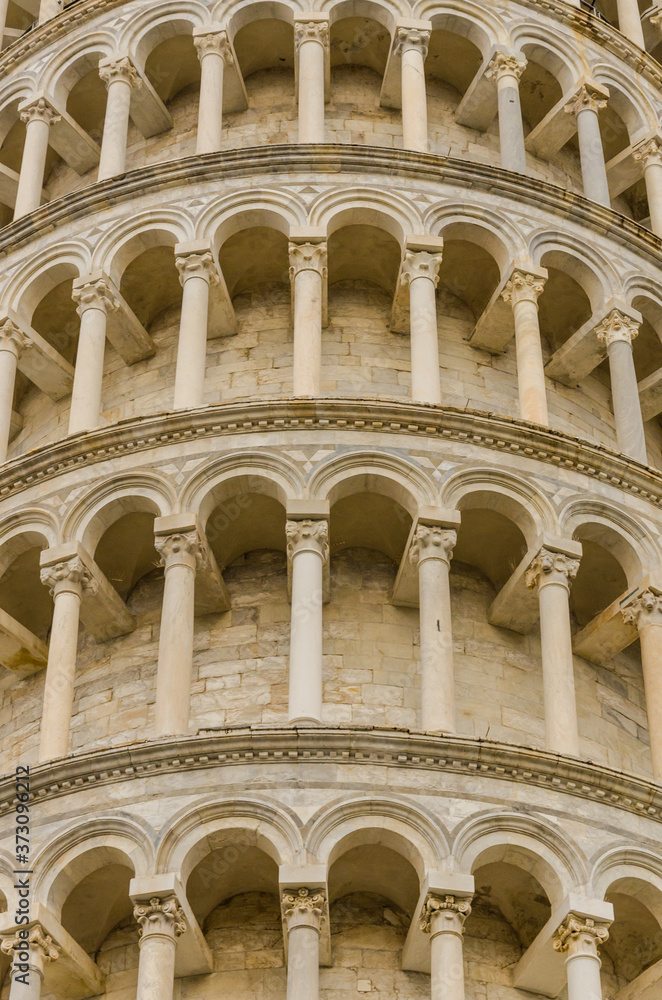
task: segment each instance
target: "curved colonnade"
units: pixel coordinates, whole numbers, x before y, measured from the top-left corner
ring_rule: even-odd
[[[662,543],[661,159],[657,10],[641,11],[629,0],[601,12],[621,30],[571,4],[384,4],[357,0],[306,11],[294,4],[78,3],[61,11],[45,1],[39,10],[8,3],[0,68],[0,460],[0,750],[4,770],[31,765],[33,865],[28,987],[10,977],[11,958],[26,953],[15,933],[14,775],[1,780],[0,914],[2,1000],[162,1000],[219,996],[289,1000],[344,1000],[362,993],[437,1000],[507,1000],[543,996],[653,1000],[662,985],[662,797]],[[40,23],[13,42],[30,16]]]

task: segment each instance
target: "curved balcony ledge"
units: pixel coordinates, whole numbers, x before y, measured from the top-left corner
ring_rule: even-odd
[[[566,24],[616,55],[657,87],[662,87],[662,66],[648,53],[640,48],[613,26],[593,15],[561,0],[518,0],[519,4],[540,13],[541,10],[556,20]],[[53,18],[40,24],[7,47],[0,57],[0,74],[5,75],[24,58],[45,48],[48,44],[61,38],[78,24],[85,24],[97,15],[123,5],[126,0],[80,0]],[[425,16],[423,12],[416,16]]]
[[[104,749],[72,755],[54,762],[31,767],[31,789],[35,804],[88,788],[162,775],[231,766],[308,763],[337,765],[344,763],[435,772],[455,777],[521,782],[533,788],[565,793],[662,822],[662,786],[625,772],[528,747],[466,737],[439,736],[407,730],[364,727],[335,727],[322,725],[307,727],[258,726],[230,728],[208,735],[145,742],[109,750]],[[13,774],[0,778],[0,816],[12,812],[15,801],[15,779]]]
[[[365,146],[333,144],[300,145],[285,144],[219,152],[150,165],[87,187],[57,199],[0,230],[0,258],[62,224],[77,218],[87,218],[112,206],[183,184],[221,181],[227,178],[286,172],[336,174],[362,172],[468,187],[509,198],[515,202],[549,210],[556,217],[567,217],[593,231],[644,254],[659,266],[662,259],[662,240],[635,222],[578,194],[541,180],[486,164],[472,163],[458,158]]]
[[[231,403],[122,421],[102,429],[74,436],[13,459],[0,468],[0,499],[9,498],[24,490],[68,472],[132,453],[206,437],[215,438],[254,433],[317,430],[384,432],[394,435],[419,435],[427,440],[456,441],[537,460],[596,479],[657,505],[662,504],[662,474],[601,445],[591,444],[560,431],[546,429],[522,420],[474,410],[380,399],[364,400],[358,398],[280,399]]]

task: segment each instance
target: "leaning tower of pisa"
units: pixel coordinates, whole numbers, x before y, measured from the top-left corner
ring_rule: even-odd
[[[608,0],[316,0],[3,0],[0,16],[0,1000],[355,1000],[661,1000],[662,984],[662,69],[662,7]]]

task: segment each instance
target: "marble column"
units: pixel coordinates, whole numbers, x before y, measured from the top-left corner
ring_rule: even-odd
[[[175,378],[174,409],[185,409],[203,405],[208,326],[210,285],[219,281],[218,271],[211,251],[197,248],[176,253],[176,265],[180,275],[183,292]]]
[[[326,53],[329,43],[329,26],[327,21],[296,19],[295,24],[295,44],[298,61],[298,142],[303,143],[324,143],[324,113],[325,91]]]
[[[639,330],[638,323],[631,317],[615,309],[596,327],[596,335],[606,346],[608,354],[616,435],[619,448],[624,454],[646,465],[647,461],[645,437],[636,372],[634,364],[632,343]]]
[[[157,682],[155,716],[155,736],[187,734],[189,725],[190,694],[193,659],[195,574],[206,562],[206,549],[197,531],[155,536],[155,546],[165,571],[157,669]]]
[[[636,147],[633,154],[634,159],[642,162],[652,232],[656,235],[662,237],[662,139],[655,136]]]
[[[569,605],[570,586],[579,569],[579,560],[543,547],[526,572],[526,584],[529,589],[537,588],[539,601],[546,749],[552,752],[578,756],[579,748],[576,701]]]
[[[442,259],[442,253],[434,254],[424,251],[406,251],[401,273],[401,281],[409,286],[410,306],[411,400],[435,404],[441,404],[438,333],[436,305],[436,288],[439,279],[438,274]]]
[[[638,0],[617,0],[618,27],[620,32],[645,51],[645,44],[640,12],[639,9]]]
[[[598,113],[607,106],[607,101],[604,95],[583,84],[575,96],[564,107],[565,112],[576,116],[581,169],[584,193],[586,197],[609,208],[611,204]]]
[[[137,903],[134,907],[134,917],[139,927],[139,961],[136,1000],[172,1000],[174,992],[175,958],[177,940],[186,931],[186,923],[183,910],[175,895],[162,898],[156,897],[144,902]]]
[[[53,617],[49,644],[41,727],[41,738],[39,756],[40,762],[67,755],[68,750],[70,726],[73,702],[79,626],[80,605],[83,593],[95,593],[98,585],[78,556],[68,560],[43,567],[40,572],[41,582],[48,587],[54,599]]]
[[[608,929],[591,918],[585,918],[571,913],[566,918],[556,932],[553,944],[555,950],[565,955],[568,992],[568,1000],[602,1000],[602,992],[600,974],[601,963],[598,953],[599,946],[605,943],[609,935]]]
[[[544,366],[540,333],[537,301],[544,288],[544,279],[541,275],[521,270],[515,270],[502,293],[504,301],[511,304],[513,309],[515,331],[519,406],[521,419],[548,426],[548,419]]]
[[[425,65],[431,31],[417,28],[399,27],[396,31],[395,53],[401,58],[401,89],[403,144],[404,149],[420,152],[428,152],[427,98],[426,94]]]
[[[325,894],[321,889],[302,887],[297,889],[288,889],[283,891],[281,903],[284,930],[288,947],[286,1000],[319,1000],[319,972],[320,934],[325,907]]]
[[[49,140],[50,126],[62,119],[44,97],[39,97],[20,106],[20,120],[26,124],[25,140],[18,183],[14,215],[14,221],[40,207]]]
[[[431,978],[431,1000],[465,1000],[464,974],[463,945],[464,922],[471,912],[470,899],[451,895],[441,895],[434,893],[428,893],[421,914],[420,923],[422,930],[430,936]]]
[[[110,311],[118,307],[119,303],[115,292],[102,277],[75,285],[72,294],[81,320],[77,350],[69,419],[68,433],[72,434],[95,429],[101,423],[103,373],[105,352],[107,316]]]
[[[102,62],[99,66],[100,79],[105,83],[108,93],[104,123],[98,175],[99,181],[125,173],[125,167],[131,98],[133,88],[143,84],[134,66],[128,56]]]
[[[30,341],[11,320],[6,319],[0,325],[0,462],[6,461],[9,443],[15,386],[15,380],[18,360],[21,351],[29,345]]]
[[[4,938],[0,945],[1,950],[12,958],[11,983],[8,1000],[40,1000],[45,968],[47,964],[58,959],[61,950],[44,931],[40,924],[36,923],[29,927],[21,928],[11,937]]]
[[[203,154],[217,151],[221,149],[224,71],[226,65],[230,66],[233,59],[227,31],[223,30],[207,31],[202,30],[194,36],[194,42],[201,65],[201,74],[198,119],[196,154]]]
[[[654,780],[662,783],[662,596],[647,590],[630,605],[623,610],[623,616],[626,622],[636,625],[638,630],[641,648],[641,656],[652,763]]]
[[[498,116],[501,165],[504,169],[526,174],[526,162],[523,127],[519,90],[519,80],[526,66],[526,59],[520,56],[496,51],[485,73],[487,78],[496,80],[498,95]]]
[[[327,275],[327,242],[307,243],[289,243],[289,274],[293,287],[293,395],[298,396],[317,396],[320,392],[322,352],[323,284]]]
[[[322,638],[323,578],[324,564],[329,559],[328,525],[327,520],[304,520],[286,521],[287,553],[291,566],[291,616],[289,678],[289,722],[321,722],[323,694]]]
[[[416,530],[409,553],[410,561],[418,567],[419,588],[421,684],[421,728],[426,731],[453,733],[456,731],[453,650],[449,575],[452,552],[457,540],[457,532],[440,526],[420,524]]]

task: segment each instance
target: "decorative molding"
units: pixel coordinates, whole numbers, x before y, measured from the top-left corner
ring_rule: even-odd
[[[193,40],[198,56],[201,61],[206,55],[211,54],[219,55],[223,60],[226,66],[231,66],[234,62],[232,51],[226,29],[201,33],[194,35]]]
[[[289,245],[289,276],[291,281],[302,271],[311,270],[319,274],[324,279],[327,275],[327,242],[315,243],[291,243]]]
[[[217,267],[211,251],[198,252],[193,251],[185,253],[179,253],[175,258],[175,264],[179,274],[179,279],[182,287],[190,277],[197,277],[202,278],[210,284],[216,283],[220,280]]]
[[[662,508],[662,472],[623,457],[621,453],[558,431],[535,427],[517,418],[497,417],[483,411],[402,402],[397,400],[344,398],[311,400],[282,398],[223,404],[169,414],[127,419],[109,427],[76,435],[17,457],[0,466],[0,500],[7,499],[31,487],[73,471],[129,454],[192,440],[268,432],[305,431],[314,429],[386,433],[408,437],[419,436],[428,441],[458,442],[539,461],[604,483]]]
[[[662,625],[662,595],[654,593],[650,590],[646,590],[621,612],[626,623],[635,625],[639,629],[648,625]]]
[[[585,110],[590,110],[597,113],[607,107],[607,99],[601,94],[586,85],[582,85],[577,92],[564,107],[564,112],[568,114],[572,114],[576,115]]]
[[[559,583],[569,588],[571,583],[576,577],[580,563],[580,559],[574,559],[563,553],[557,552],[542,548],[527,570],[525,576],[525,581],[527,588],[532,589],[547,583]]]
[[[49,125],[56,123],[61,121],[61,117],[58,113],[44,97],[38,97],[22,107],[19,113],[19,117],[22,122],[26,124],[34,120],[42,121]]]
[[[457,532],[452,529],[447,529],[437,525],[418,524],[410,547],[409,559],[415,566],[426,559],[433,558],[440,559],[448,563],[452,558],[454,548],[457,542]]]
[[[72,299],[77,305],[77,311],[80,317],[88,309],[92,308],[102,310],[106,313],[119,307],[119,300],[114,290],[105,278],[98,278],[76,286],[72,291]]]
[[[155,537],[154,545],[160,557],[160,565],[167,569],[174,565],[189,565],[197,569],[205,568],[208,564],[208,557],[206,547],[196,531],[184,533],[175,533],[168,535],[159,535]]]
[[[0,321],[0,350],[9,351],[18,357],[22,351],[30,345],[31,341],[21,330],[18,326],[9,319],[5,319],[4,321]]]
[[[592,918],[577,917],[574,913],[570,913],[556,931],[553,940],[553,949],[562,953],[569,952],[574,955],[583,955],[596,956],[598,947],[606,942],[609,936],[609,929],[603,924],[598,923]]]
[[[413,178],[482,191],[512,199],[520,213],[527,204],[584,226],[604,238],[606,232],[614,243],[644,254],[658,267],[662,264],[662,239],[630,219],[577,193],[542,180],[486,164],[441,155],[367,146],[342,147],[338,144],[317,144],[306,147],[296,143],[231,150],[151,164],[85,187],[56,199],[0,229],[0,259],[61,224],[71,225],[72,218],[87,216],[92,222],[97,211],[106,217],[110,206],[136,200],[142,194],[153,194],[163,189],[170,191],[178,185],[187,186],[207,181],[215,184],[233,177],[303,173],[341,174],[345,172],[368,172],[378,176]]]
[[[448,916],[448,926],[440,928],[436,927],[435,930],[447,930],[453,933],[463,933],[465,920],[471,913],[471,902],[469,898],[461,898],[454,895],[441,895],[434,893],[428,893],[419,918],[419,924],[424,933],[431,934],[435,917],[442,916]]]
[[[297,889],[284,889],[281,898],[281,908],[283,924],[287,932],[294,926],[306,925],[313,926],[319,931],[326,914],[326,899],[325,892],[319,888],[311,889],[304,886]]]
[[[354,769],[362,765],[402,769],[402,783],[411,788],[411,768],[434,773],[437,788],[442,774],[461,779],[466,794],[473,779],[515,782],[536,790],[537,802],[541,790],[573,796],[662,823],[662,786],[635,775],[550,752],[488,740],[455,737],[373,727],[280,726],[226,727],[217,733],[134,744],[125,747],[82,752],[58,761],[31,766],[33,805],[82,790],[135,779],[143,782],[151,776],[237,766],[241,768],[247,763],[276,766],[281,772],[285,763],[292,764],[301,781],[300,765],[330,763],[336,768],[346,762]],[[15,782],[13,772],[0,779],[0,817],[12,814],[15,807]]]
[[[596,336],[608,348],[612,343],[621,341],[631,344],[639,332],[639,325],[634,319],[617,309],[614,309],[605,317],[595,329]]]
[[[427,57],[431,31],[417,28],[398,27],[396,30],[396,36],[394,48],[395,55],[402,56],[406,50],[420,50],[424,59]]]
[[[34,923],[27,932],[27,938],[18,933],[10,937],[3,937],[0,943],[0,950],[5,954],[10,955],[15,952],[24,949],[27,943],[30,947],[32,952],[37,954],[39,959],[44,962],[52,962],[59,958],[61,950],[60,946],[55,944],[52,938],[44,932],[40,923]]]
[[[544,289],[545,280],[538,274],[521,270],[515,270],[501,293],[502,299],[507,303],[512,303],[513,306],[522,301],[537,303],[537,299]]]
[[[325,563],[328,559],[329,553],[328,530],[328,520],[321,520],[304,519],[295,521],[288,520],[286,524],[287,552],[288,561],[292,559],[297,553],[304,551],[313,551],[320,555]]]
[[[134,917],[139,927],[139,934],[141,941],[150,934],[171,935],[178,939],[186,930],[186,922],[184,911],[174,894],[163,899],[156,897],[152,898],[147,902],[142,902],[135,904],[133,912]]]
[[[436,289],[439,279],[439,271],[442,261],[442,253],[434,254],[424,251],[406,251],[402,265],[400,278],[402,285],[407,285],[417,278],[426,278],[432,281]]]
[[[296,51],[298,52],[302,44],[308,41],[314,41],[326,48],[329,44],[329,22],[325,20],[312,20],[298,19],[294,21],[295,43]]]
[[[513,76],[518,81],[526,68],[527,60],[523,57],[501,51],[496,51],[493,56],[485,72],[485,76],[489,79],[493,79],[497,81],[503,76]]]
[[[48,587],[50,593],[55,596],[62,590],[80,589],[80,593],[95,594],[98,589],[98,583],[94,578],[79,556],[75,556],[70,559],[49,565],[40,569],[40,577],[41,583]]]
[[[99,67],[99,76],[108,89],[115,80],[122,80],[129,84],[131,87],[142,86],[142,80],[136,68],[128,56],[123,56],[102,64]]]

